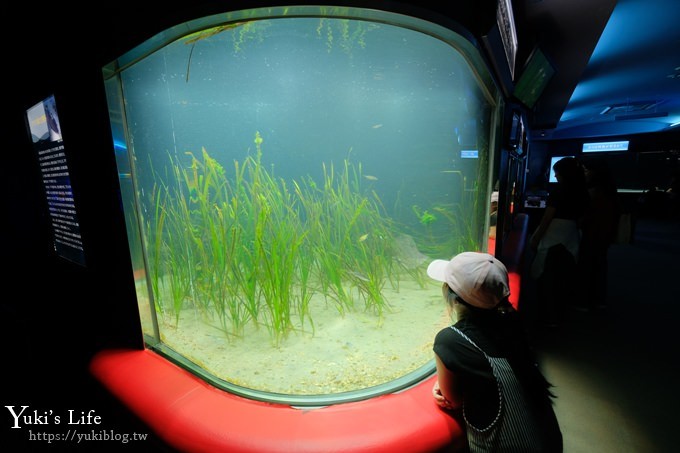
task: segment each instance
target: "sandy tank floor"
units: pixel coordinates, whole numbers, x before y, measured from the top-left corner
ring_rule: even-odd
[[[307,322],[301,330],[299,326],[276,345],[267,328],[248,325],[243,336],[238,338],[229,338],[213,324],[192,309],[183,309],[177,326],[172,318],[159,319],[161,334],[164,343],[219,378],[251,389],[291,395],[313,395],[330,394],[361,389],[391,381],[419,368],[433,358],[432,346],[435,334],[442,328],[450,324],[438,284],[428,282],[423,289],[412,281],[401,281],[399,290],[387,288],[382,292],[390,307],[381,318],[360,308],[342,315],[319,295],[310,301],[310,313],[314,323],[314,331]]]

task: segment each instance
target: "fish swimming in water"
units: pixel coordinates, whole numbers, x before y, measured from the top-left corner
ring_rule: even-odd
[[[362,281],[366,282],[370,282],[370,279],[366,276],[358,272],[352,271],[347,272],[354,277]]]
[[[370,181],[377,181],[378,179],[378,178],[372,175],[363,175],[364,178]]]
[[[378,129],[384,126],[383,125],[381,122],[380,124],[376,124],[371,127],[374,129]]]

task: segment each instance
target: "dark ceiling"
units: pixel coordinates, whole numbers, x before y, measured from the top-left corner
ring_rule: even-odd
[[[555,67],[556,73],[529,116],[529,125],[533,140],[620,136],[674,130],[680,119],[680,0],[514,0],[524,26],[525,39],[533,38]]]

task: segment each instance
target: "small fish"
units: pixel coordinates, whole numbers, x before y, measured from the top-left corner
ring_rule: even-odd
[[[368,238],[369,234],[367,233],[359,237],[358,242],[363,242]]]
[[[375,176],[371,175],[363,175],[364,178],[370,181],[376,181],[379,179]]]
[[[376,124],[371,127],[374,129],[378,129],[384,126],[383,125],[381,122],[380,124]]]
[[[349,271],[348,273],[358,279],[365,282],[370,282],[369,278],[362,274],[354,271]]]

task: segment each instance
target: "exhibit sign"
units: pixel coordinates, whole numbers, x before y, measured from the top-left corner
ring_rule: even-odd
[[[606,152],[627,151],[629,148],[629,143],[628,139],[623,141],[602,142],[588,143],[584,143],[582,147],[582,152],[586,153],[591,152]]]
[[[45,190],[48,211],[52,229],[54,249],[60,257],[84,266],[85,262],[84,252],[76,206],[73,194],[67,161],[55,99],[52,95],[27,110],[26,115],[27,123],[34,149],[37,154],[41,176]]]

